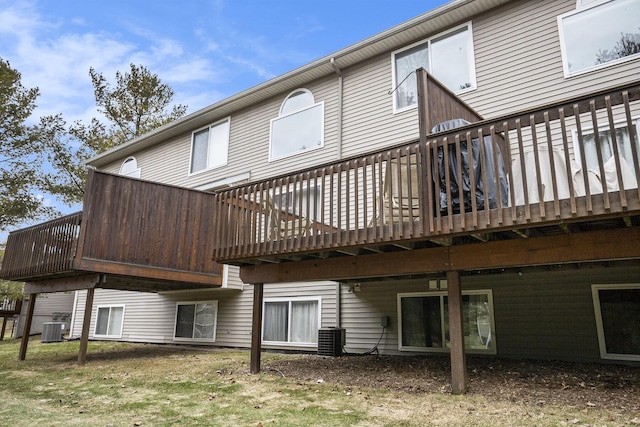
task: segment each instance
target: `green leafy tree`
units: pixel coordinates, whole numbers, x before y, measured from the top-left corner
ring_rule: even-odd
[[[39,127],[34,125],[27,125],[26,122],[36,106],[35,101],[39,94],[38,88],[25,88],[21,83],[21,74],[10,66],[9,62],[0,58],[0,230],[5,230],[9,227],[53,213],[53,209],[44,207],[42,197],[37,197],[42,187],[42,176],[40,172],[44,147],[40,140]]]
[[[85,161],[93,156],[138,137],[185,115],[187,106],[177,105],[170,107],[174,94],[170,86],[161,82],[160,78],[145,67],[131,64],[129,72],[124,73],[116,72],[114,88],[102,74],[91,68],[89,72],[93,84],[96,103],[98,110],[107,120],[106,124],[94,117],[88,125],[77,120],[65,133],[66,124],[61,115],[45,117],[41,121],[41,131],[49,147],[48,160],[57,172],[46,177],[47,191],[59,196],[67,203],[77,203],[82,201],[86,174]]]

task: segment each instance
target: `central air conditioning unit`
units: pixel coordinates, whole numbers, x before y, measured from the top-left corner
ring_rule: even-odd
[[[61,322],[47,322],[43,323],[43,327],[41,339],[41,343],[59,342],[63,341],[63,336],[65,332],[65,324]]]
[[[342,356],[343,338],[345,329],[341,328],[320,328],[318,331],[318,347],[317,354],[320,356],[328,356],[335,357]]]

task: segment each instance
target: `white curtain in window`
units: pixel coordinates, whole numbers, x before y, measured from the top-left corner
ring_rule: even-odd
[[[107,335],[117,336],[121,334],[123,318],[123,313],[124,307],[111,307],[110,314],[110,320]]]
[[[275,341],[286,342],[288,333],[287,327],[288,321],[288,302],[267,302],[264,306],[264,314],[263,337],[263,341]]]
[[[109,318],[109,307],[101,308],[98,309],[96,325],[95,334],[98,335],[106,335],[108,326]]]
[[[193,139],[192,156],[192,160],[191,173],[196,172],[207,168],[208,147],[209,135],[209,130],[207,129],[194,134]]]
[[[217,166],[226,165],[228,158],[228,148],[230,121],[225,121],[223,122],[211,127],[209,140],[210,142],[207,167],[210,168]]]
[[[396,108],[399,109],[417,104],[417,79],[414,71],[422,67],[429,71],[428,44],[424,43],[402,52],[395,55],[395,65],[396,85],[400,85],[396,89]]]
[[[291,308],[291,342],[317,343],[318,323],[318,301],[293,301]]]
[[[197,304],[196,308],[194,329],[193,330],[193,338],[204,339],[213,339],[214,335],[216,312],[216,307],[212,304]]]

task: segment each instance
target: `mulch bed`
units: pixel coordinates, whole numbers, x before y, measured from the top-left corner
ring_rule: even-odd
[[[500,400],[540,406],[551,405],[568,405],[577,407],[607,409],[622,412],[640,412],[640,367],[612,364],[591,364],[554,361],[514,360],[468,356],[467,363],[469,378],[469,394],[485,396],[489,401]],[[263,364],[263,371],[275,375],[280,375],[303,382],[316,382],[333,383],[350,389],[366,387],[376,389],[381,388],[410,393],[450,393],[450,362],[448,357],[436,356],[346,356],[332,358],[301,354],[298,358]]]

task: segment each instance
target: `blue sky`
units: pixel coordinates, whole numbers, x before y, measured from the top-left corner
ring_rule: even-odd
[[[68,124],[79,119],[87,122],[97,115],[88,71],[91,66],[113,83],[116,71],[127,71],[130,63],[146,66],[174,89],[174,102],[187,105],[190,113],[281,74],[329,54],[444,4],[445,0],[404,0],[398,1],[376,0],[326,0],[319,2],[300,0],[245,1],[241,0],[204,0],[200,1],[150,0],[0,0],[0,56],[21,72],[23,86],[40,88],[34,120],[42,116],[61,113]],[[79,210],[78,206],[70,208],[59,207],[64,212]],[[0,242],[6,241],[6,235],[0,234]]]

